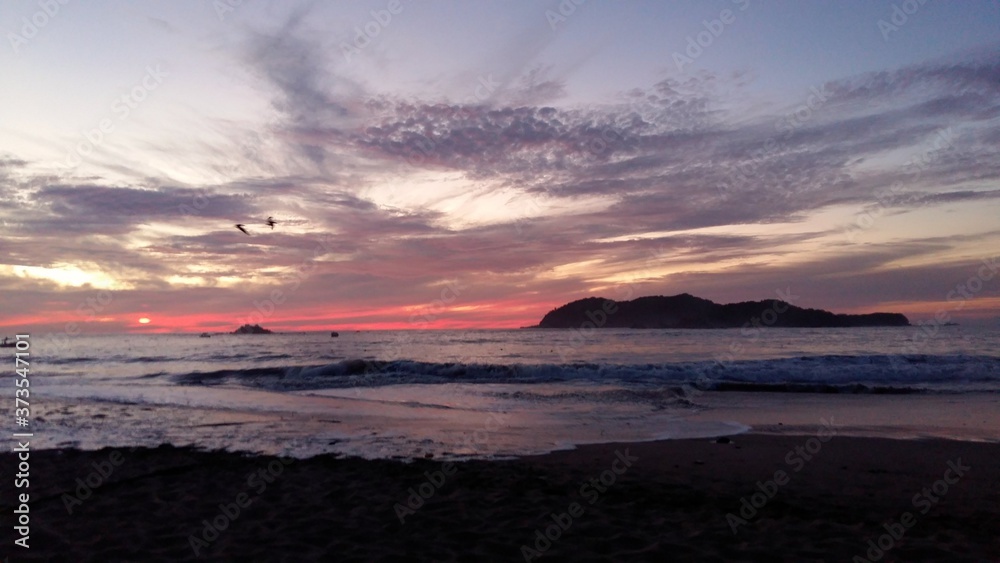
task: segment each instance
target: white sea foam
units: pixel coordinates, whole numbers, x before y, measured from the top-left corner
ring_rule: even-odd
[[[584,443],[734,435],[751,427],[776,429],[786,405],[819,402],[797,412],[810,415],[842,403],[838,398],[861,398],[855,414],[859,420],[876,405],[892,405],[892,413],[857,425],[865,432],[887,435],[933,435],[936,429],[921,427],[917,417],[901,432],[901,415],[918,403],[965,416],[963,401],[976,401],[977,408],[988,408],[1000,398],[1000,332],[969,333],[954,330],[949,337],[928,344],[921,354],[901,353],[898,343],[919,334],[910,329],[773,330],[753,339],[739,358],[725,355],[743,337],[740,331],[611,331],[591,333],[585,341],[567,331],[473,331],[398,333],[346,333],[336,340],[317,334],[200,338],[195,336],[81,337],[62,350],[40,348],[32,368],[45,375],[32,382],[38,447],[154,446],[162,443],[305,456],[328,452],[369,457],[493,458],[546,452]],[[950,434],[971,439],[989,439],[991,418],[955,422],[949,417],[938,424]],[[784,397],[747,409],[745,396]],[[877,402],[890,397],[904,402]]]

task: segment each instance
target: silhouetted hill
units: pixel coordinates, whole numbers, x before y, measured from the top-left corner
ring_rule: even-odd
[[[656,296],[640,297],[630,301],[617,301],[596,297],[586,298],[569,303],[547,313],[536,327],[541,328],[590,328],[589,322],[595,327],[612,328],[735,328],[747,326],[800,327],[844,327],[909,326],[908,318],[898,313],[875,313],[858,315],[836,314],[821,309],[804,309],[780,300],[754,301],[721,305],[686,293],[674,296]]]

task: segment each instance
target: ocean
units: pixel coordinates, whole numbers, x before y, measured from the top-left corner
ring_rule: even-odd
[[[61,340],[31,335],[31,430],[36,448],[176,445],[303,457],[328,452],[372,458],[494,459],[547,452],[584,443],[713,437],[778,428],[761,423],[780,410],[788,421],[803,420],[823,411],[858,418],[858,413],[886,412],[879,421],[853,425],[858,434],[921,437],[936,428],[949,438],[999,440],[994,420],[964,421],[968,411],[994,407],[1000,399],[1000,330],[953,326],[899,328],[666,330],[633,329],[559,330],[343,331],[336,339],[326,332],[261,335],[134,334],[82,336]],[[921,426],[924,412],[950,411],[943,420]]]

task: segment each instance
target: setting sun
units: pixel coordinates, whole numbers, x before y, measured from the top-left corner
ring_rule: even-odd
[[[7,552],[48,560],[266,560],[393,559],[574,560],[1000,561],[1000,82],[1000,0],[633,0],[437,0],[132,1],[0,0],[0,316],[0,387],[9,449],[0,453],[0,509]]]

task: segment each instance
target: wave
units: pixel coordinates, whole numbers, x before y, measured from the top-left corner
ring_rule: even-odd
[[[303,390],[404,384],[473,383],[535,384],[565,382],[600,383],[621,383],[633,386],[689,386],[704,390],[731,391],[764,391],[830,393],[890,393],[1000,391],[1000,357],[957,355],[949,356],[915,355],[849,356],[827,355],[762,360],[690,362],[627,365],[594,363],[555,364],[515,364],[439,363],[404,360],[387,361],[352,359],[317,365],[222,370],[174,375],[176,383],[191,385],[232,384],[276,390]]]
[[[178,358],[160,355],[156,356],[131,356],[118,354],[104,357],[98,356],[73,356],[62,358],[57,357],[44,359],[46,363],[53,365],[68,365],[80,363],[114,362],[127,364],[134,363],[156,363],[173,361]]]
[[[44,359],[45,363],[52,365],[67,365],[79,363],[94,363],[102,361],[104,360],[102,358],[94,357],[75,356],[73,357],[59,358],[57,357]]]
[[[287,353],[267,353],[254,356],[249,356],[245,353],[241,352],[234,352],[232,353],[216,353],[204,357],[205,360],[215,362],[221,361],[240,360],[265,361],[279,359],[287,359],[295,357]]]
[[[269,362],[279,360],[288,360],[294,358],[293,354],[283,353],[264,353],[256,355],[248,355],[244,353],[217,353],[204,356],[195,355],[184,357],[160,355],[144,355],[140,356],[112,355],[104,357],[98,356],[76,356],[47,358],[43,361],[50,365],[66,365],[104,363],[133,364],[161,364],[175,362],[199,361],[211,363],[228,362]],[[339,359],[343,356],[331,355],[319,355],[316,359]]]

